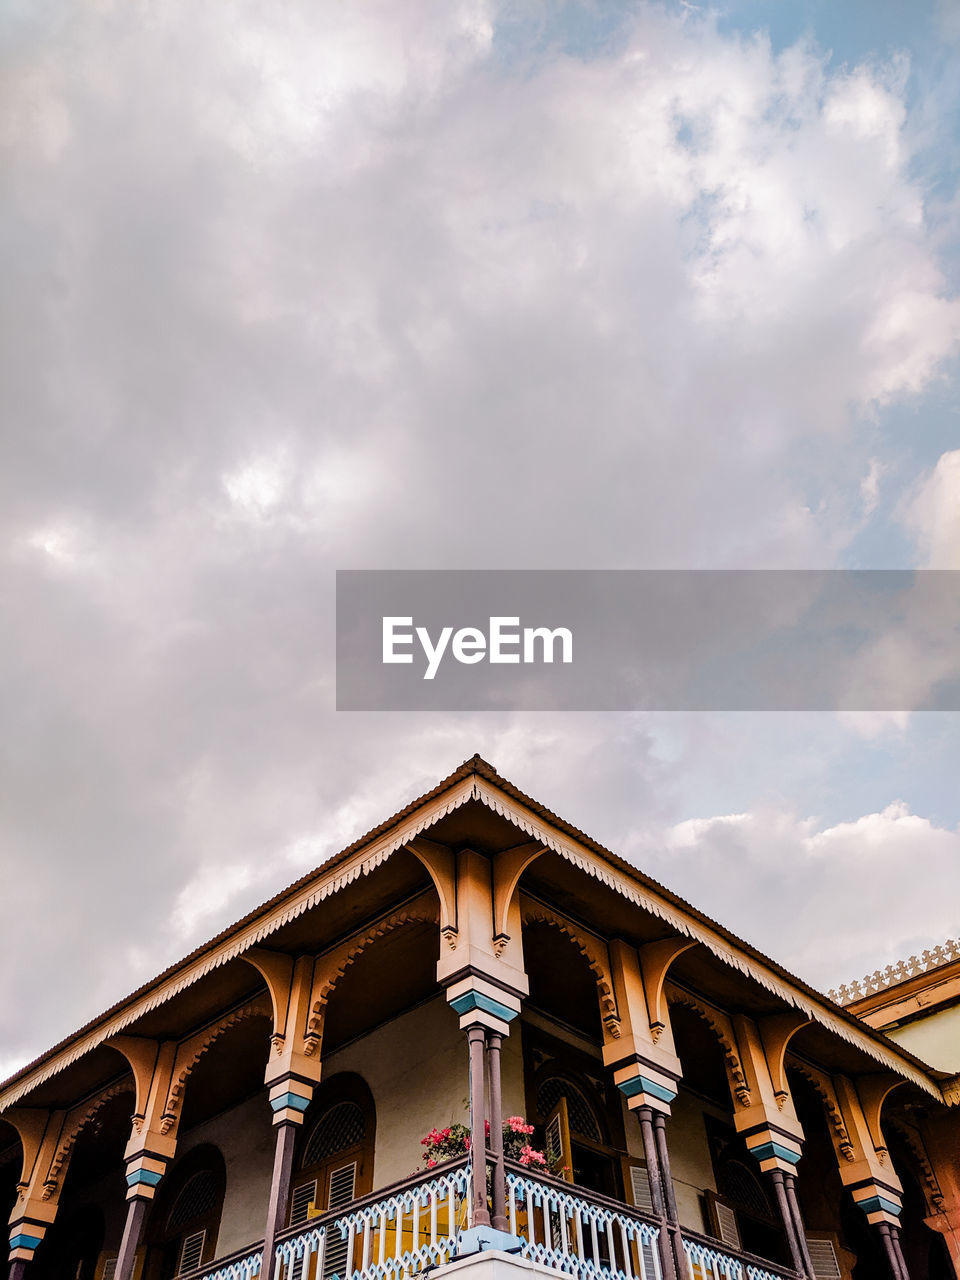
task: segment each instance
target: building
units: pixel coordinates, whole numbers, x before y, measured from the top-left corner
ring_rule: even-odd
[[[189,1272],[199,1279],[392,1280],[437,1266],[508,1280],[546,1269],[597,1280],[777,1280],[783,1277],[926,1280],[960,1276],[960,1171],[956,1050],[930,1055],[926,1039],[885,1032],[879,1004],[841,1007],[522,793],[476,756],[422,797],[0,1085],[0,1205],[10,1214],[10,1276],[32,1280],[161,1280]],[[423,1136],[463,1122],[486,1161],[463,1154],[427,1169]],[[526,1117],[549,1167],[506,1159],[499,1134],[507,1116]]]

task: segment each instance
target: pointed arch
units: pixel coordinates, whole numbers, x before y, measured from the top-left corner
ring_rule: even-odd
[[[356,934],[326,954],[316,957],[309,1015],[305,1036],[304,1053],[307,1057],[315,1056],[322,1041],[324,1019],[330,998],[349,967],[375,942],[398,929],[411,924],[438,924],[441,918],[439,904],[432,894],[426,894],[407,906],[386,916],[368,928]]]
[[[721,1045],[731,1093],[736,1102],[743,1107],[749,1106],[753,1098],[746,1078],[732,1025],[726,1015],[689,991],[669,982],[665,987],[665,996],[668,1004],[681,1004],[691,1009],[710,1027]]]
[[[272,1007],[268,994],[264,992],[252,1001],[237,1009],[223,1019],[182,1043],[177,1053],[172,1080],[160,1124],[160,1132],[167,1136],[179,1121],[179,1113],[187,1080],[203,1056],[220,1037],[231,1027],[250,1018],[262,1017],[272,1022]]]
[[[102,1108],[113,1099],[125,1093],[131,1093],[136,1103],[135,1082],[132,1076],[124,1076],[72,1111],[68,1114],[57,1150],[49,1170],[48,1183],[52,1182],[51,1194],[60,1175],[67,1163],[78,1138],[84,1129],[95,1120]],[[45,1199],[50,1197],[45,1193]]]
[[[601,1019],[606,1034],[615,1040],[621,1036],[621,1022],[617,1005],[609,957],[605,943],[579,928],[574,923],[540,902],[523,895],[520,904],[521,920],[524,925],[543,924],[560,932],[574,945],[586,962],[595,979]]]

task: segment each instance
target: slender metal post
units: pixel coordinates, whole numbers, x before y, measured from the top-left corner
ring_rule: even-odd
[[[806,1231],[803,1221],[796,1190],[796,1174],[784,1173],[784,1184],[792,1218],[795,1226],[795,1233],[803,1261],[801,1273],[814,1278],[815,1273],[806,1238]]]
[[[492,1226],[499,1230],[506,1231],[508,1227],[506,1212],[506,1192],[502,1116],[501,1055],[502,1035],[490,1030],[487,1036],[487,1061],[490,1113],[490,1143],[494,1164],[492,1195],[493,1207]]]
[[[146,1199],[139,1197],[129,1200],[125,1225],[117,1260],[115,1272],[116,1280],[132,1280],[136,1254],[140,1244],[143,1228],[150,1202]]]
[[[653,1120],[652,1108],[643,1105],[636,1112],[640,1124],[653,1210],[660,1223],[658,1242],[661,1264],[665,1280],[676,1280],[677,1275],[673,1247],[668,1233],[660,1165]]]
[[[9,1280],[24,1280],[28,1273],[28,1260],[21,1258],[12,1260],[9,1267],[8,1274]]]
[[[664,1196],[665,1214],[670,1227],[673,1249],[674,1261],[678,1277],[686,1277],[688,1272],[686,1257],[683,1248],[671,1169],[669,1151],[666,1135],[666,1117],[657,1111],[654,1115],[654,1129]]]
[[[470,1057],[470,1095],[472,1190],[473,1226],[490,1226],[491,1221],[487,1203],[486,1176],[486,1151],[484,1087],[484,1053],[485,1031],[482,1025],[474,1025],[467,1028]]]
[[[274,1165],[269,1199],[260,1276],[262,1280],[273,1280],[276,1269],[276,1236],[283,1228],[287,1217],[296,1135],[298,1127],[295,1123],[287,1121],[277,1125]]]

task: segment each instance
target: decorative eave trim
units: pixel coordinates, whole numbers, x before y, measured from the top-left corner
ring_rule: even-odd
[[[148,1012],[163,1004],[217,968],[236,958],[312,908],[372,871],[424,830],[475,797],[469,776],[451,789],[349,859],[315,878],[291,898],[274,908],[205,955],[190,963],[59,1051],[0,1092],[0,1114],[38,1086],[131,1025]]]
[[[590,876],[594,877],[643,910],[663,920],[678,932],[701,943],[725,964],[749,976],[786,1003],[864,1052],[892,1071],[915,1084],[925,1092],[942,1101],[942,1094],[933,1081],[890,1049],[863,1034],[829,1009],[804,996],[759,962],[732,951],[726,939],[655,894],[602,861],[577,842],[566,838],[540,820],[531,810],[512,800],[478,776],[473,781],[473,793],[477,799]]]

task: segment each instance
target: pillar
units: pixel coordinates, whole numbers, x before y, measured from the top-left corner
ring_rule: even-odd
[[[506,1231],[508,1226],[506,1211],[506,1191],[503,1132],[501,1072],[501,1056],[502,1035],[491,1030],[487,1035],[487,1060],[490,1110],[490,1143],[493,1160],[493,1204],[492,1225],[498,1230]]]
[[[17,1200],[9,1220],[9,1276],[21,1277],[29,1273],[28,1265],[55,1219],[64,1177],[68,1168],[71,1148],[63,1146],[68,1130],[68,1114],[62,1110],[53,1112],[31,1108],[12,1108],[3,1115],[18,1131],[23,1149],[23,1161]]]
[[[666,1118],[662,1112],[655,1112],[653,1118],[660,1173],[663,1185],[665,1214],[672,1241],[672,1248],[675,1266],[678,1277],[685,1278],[689,1272],[683,1247],[666,1136]]]
[[[666,1280],[676,1280],[677,1274],[672,1234],[668,1229],[668,1224],[661,1166],[652,1109],[648,1106],[641,1106],[636,1112],[640,1125],[654,1215],[658,1218],[660,1226],[658,1247],[663,1274]]]
[[[136,1198],[128,1201],[127,1215],[115,1270],[115,1276],[132,1276],[135,1257],[141,1238],[149,1204],[148,1199]]]
[[[263,1256],[260,1275],[262,1280],[273,1280],[276,1270],[276,1236],[284,1227],[288,1210],[290,1186],[292,1175],[297,1127],[294,1121],[284,1120],[277,1125],[275,1156],[264,1239]]]
[[[474,1227],[491,1225],[491,1219],[487,1204],[485,1109],[484,1101],[485,1093],[484,1067],[485,1037],[484,1027],[478,1025],[470,1025],[467,1030],[469,1052],[471,1155],[471,1199],[472,1209],[471,1220]]]

